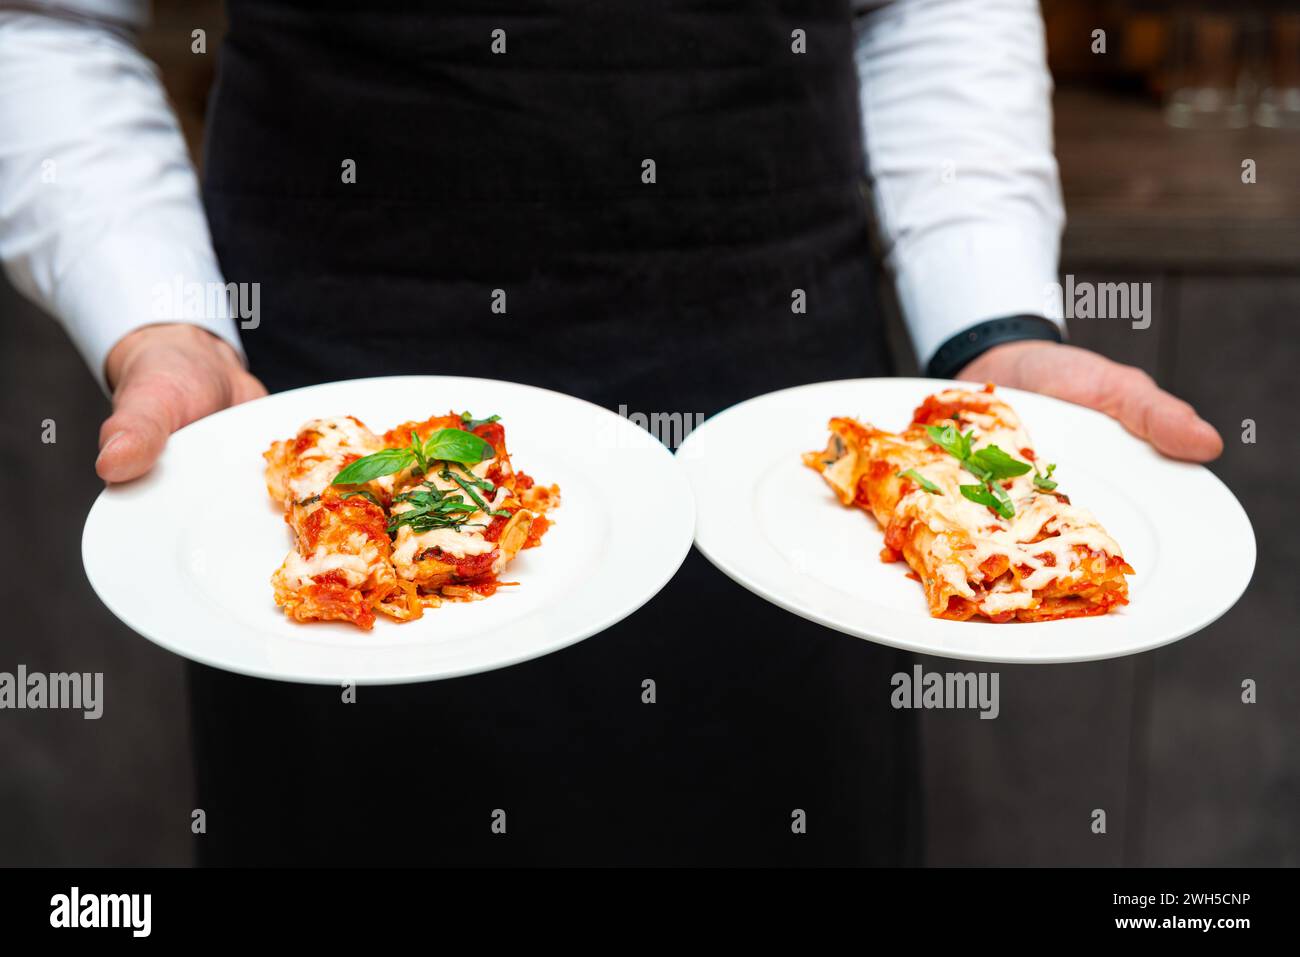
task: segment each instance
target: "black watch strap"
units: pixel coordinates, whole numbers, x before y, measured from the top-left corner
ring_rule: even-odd
[[[992,347],[1009,342],[1031,339],[1061,342],[1063,338],[1057,325],[1044,317],[1035,315],[1017,315],[983,321],[955,335],[944,342],[927,364],[926,373],[930,378],[951,379],[969,363]]]

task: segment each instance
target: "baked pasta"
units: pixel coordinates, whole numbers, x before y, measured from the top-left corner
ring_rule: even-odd
[[[932,616],[959,621],[981,616],[994,622],[1050,620],[1103,614],[1128,601],[1127,576],[1134,573],[1115,542],[1088,511],[1072,504],[1053,478],[1054,466],[1040,467],[1032,445],[1016,414],[987,385],[983,391],[950,389],[929,397],[914,411],[912,425],[898,435],[849,418],[830,419],[830,439],[824,450],[804,454],[804,463],[820,473],[844,505],[859,507],[872,515],[884,531],[883,561],[905,560],[923,586]]]
[[[498,576],[521,549],[537,546],[550,524],[546,512],[559,503],[559,488],[539,486],[512,466],[499,420],[451,414],[404,424],[379,437],[353,416],[319,419],[306,423],[294,439],[274,442],[264,454],[266,485],[294,534],[295,545],[271,579],[275,602],[294,621],[342,620],[369,631],[379,613],[399,621],[413,620],[445,600],[476,600],[493,594],[503,583]]]

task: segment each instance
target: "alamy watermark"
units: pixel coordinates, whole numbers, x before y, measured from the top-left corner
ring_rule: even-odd
[[[260,283],[210,282],[185,281],[179,274],[169,282],[156,283],[152,289],[151,315],[153,319],[160,322],[168,321],[221,320],[228,317],[239,321],[240,327],[247,330],[256,329],[260,324]]]
[[[959,673],[925,672],[920,664],[914,666],[911,673],[897,672],[891,678],[891,706],[896,709],[978,709],[980,719],[996,719],[1000,713],[999,672]]]
[[[668,448],[676,450],[693,430],[704,422],[704,413],[658,412],[645,413],[639,412],[630,412],[625,404],[620,404],[618,414],[633,424],[647,431]]]
[[[83,710],[83,719],[98,720],[103,714],[103,673],[57,673],[29,672],[25,665],[19,664],[15,673],[0,672],[0,709],[12,709],[19,710],[62,709]]]
[[[71,886],[69,894],[55,894],[50,898],[51,911],[49,921],[52,928],[130,928],[134,937],[148,937],[151,932],[151,894],[145,893],[102,894],[82,893],[78,886]]]
[[[1152,321],[1152,284],[1148,282],[1104,282],[1076,281],[1074,274],[1066,274],[1064,285],[1056,282],[1048,284],[1044,291],[1044,306],[1046,315],[1053,318],[1072,319],[1118,319],[1131,321],[1132,328],[1142,330],[1149,328]]]
[[[704,413],[679,412],[646,412],[631,411],[626,404],[619,404],[616,415],[636,426],[670,449],[677,450],[693,430],[705,421]],[[600,448],[641,448],[645,444],[625,429],[619,427],[617,422],[602,409],[594,418],[595,438]]]

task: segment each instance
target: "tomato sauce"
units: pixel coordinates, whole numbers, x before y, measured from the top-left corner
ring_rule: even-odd
[[[456,580],[461,582],[483,577],[492,573],[492,566],[498,555],[496,550],[479,555],[453,556],[436,546],[422,552],[414,557],[417,562],[432,558],[453,568],[453,575]]]

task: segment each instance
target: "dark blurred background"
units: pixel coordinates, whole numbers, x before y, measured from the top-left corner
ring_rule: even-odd
[[[1295,865],[1300,863],[1300,587],[1299,441],[1288,423],[1300,343],[1300,13],[1291,5],[1047,1],[1043,4],[1055,77],[1057,145],[1068,215],[1061,270],[1081,281],[1153,283],[1153,323],[1145,331],[1116,320],[1075,320],[1072,341],[1143,368],[1199,409],[1226,436],[1226,452],[1212,468],[1239,497],[1253,520],[1260,552],[1254,581],[1240,603],[1216,624],[1190,639],[1131,659],[1065,666],[1001,667],[1001,718],[983,722],[970,712],[926,712],[923,731],[928,863],[1023,865]],[[98,427],[109,407],[60,328],[0,282],[0,395],[3,399],[0,490],[10,504],[0,567],[12,585],[0,653],[0,670],[106,672],[105,714],[86,722],[77,711],[0,712],[0,864],[190,864],[190,764],[182,662],[117,624],[90,591],[80,564],[83,517],[101,487],[92,470]],[[220,3],[162,3],[142,46],[160,66],[196,158],[222,30]],[[1088,828],[1092,808],[1106,808],[1108,833],[1096,836]],[[1241,681],[1258,682],[1258,704],[1241,703]],[[208,54],[190,53],[195,28],[207,30]],[[57,443],[40,442],[45,419],[57,423]],[[1240,441],[1245,419],[1257,422],[1257,443]],[[1256,183],[1242,183],[1242,163],[1255,161]],[[952,670],[944,659],[921,659],[928,669]]]

